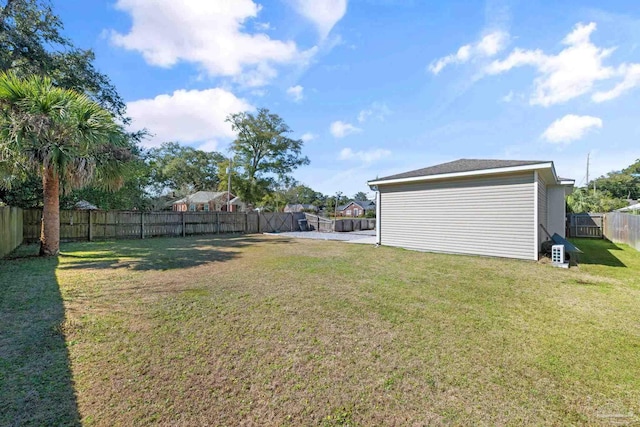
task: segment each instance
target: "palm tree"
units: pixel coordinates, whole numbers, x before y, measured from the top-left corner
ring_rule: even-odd
[[[121,126],[116,123],[112,115],[85,95],[71,90],[55,87],[49,78],[37,76],[21,79],[10,73],[1,73],[0,78],[0,185],[9,186],[11,182],[35,173],[43,179],[43,214],[40,255],[56,255],[59,251],[60,224],[59,219],[59,193],[82,187],[92,182],[108,189],[118,189],[122,184],[122,176],[131,155],[127,141]]]

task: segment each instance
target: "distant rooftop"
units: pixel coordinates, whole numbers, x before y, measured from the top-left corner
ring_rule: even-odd
[[[409,178],[455,173],[512,167],[534,165],[544,163],[550,163],[550,161],[528,160],[530,161],[512,160],[469,159],[460,159],[454,161],[411,171],[376,179],[375,181]]]
[[[203,191],[199,191],[181,199],[174,201],[173,204],[190,203],[199,204],[203,204],[207,203],[212,200],[218,199],[220,197],[225,196],[228,192],[217,192]]]

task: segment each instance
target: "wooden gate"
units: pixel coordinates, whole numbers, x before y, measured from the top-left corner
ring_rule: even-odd
[[[595,213],[591,214],[569,214],[567,219],[568,225],[568,237],[580,237],[603,238],[603,214]]]

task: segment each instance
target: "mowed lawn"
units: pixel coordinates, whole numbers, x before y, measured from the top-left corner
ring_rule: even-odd
[[[586,252],[579,268],[564,270],[533,262],[435,254],[334,242],[298,240],[265,236],[227,236],[64,244],[59,259],[20,258],[0,262],[0,425],[447,425],[607,425],[640,423],[640,254],[631,248],[595,239],[575,242]],[[27,247],[18,253],[25,256],[36,249]]]

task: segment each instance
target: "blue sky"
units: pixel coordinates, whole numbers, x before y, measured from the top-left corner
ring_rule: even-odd
[[[230,113],[264,107],[282,116],[294,132],[292,136],[306,140],[304,151],[312,163],[294,173],[297,179],[323,193],[369,191],[366,180],[461,158],[481,158],[554,160],[558,173],[584,184],[587,152],[591,153],[591,176],[622,168],[640,157],[640,4],[630,0],[539,2],[497,0],[475,1],[361,0],[199,0],[57,0],[53,6],[64,22],[66,34],[79,46],[96,50],[98,69],[108,74],[128,104],[134,127],[147,128],[155,135],[144,143],[148,148],[168,140],[203,149],[225,152],[233,136],[224,118]]]

